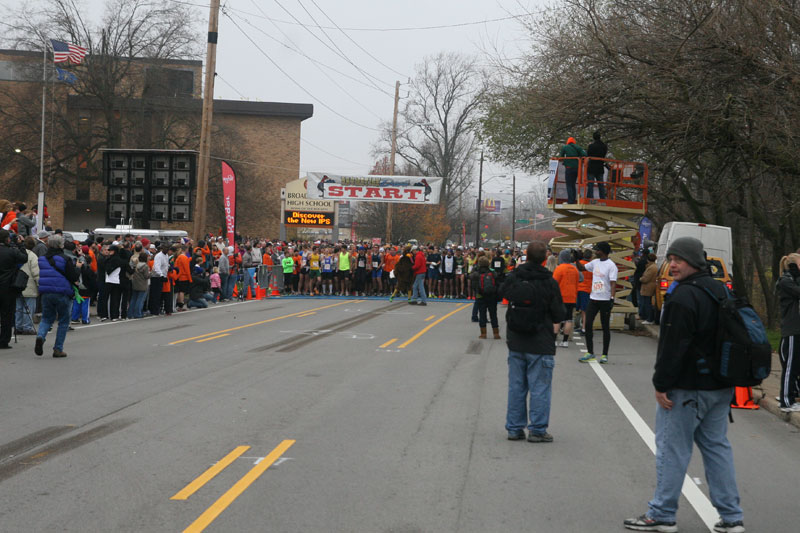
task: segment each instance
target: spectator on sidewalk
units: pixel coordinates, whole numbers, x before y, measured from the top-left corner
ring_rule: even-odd
[[[673,240],[666,253],[670,271],[677,285],[664,305],[653,382],[657,404],[655,428],[657,488],[646,513],[636,518],[626,519],[623,524],[626,528],[639,531],[677,532],[676,516],[679,501],[694,443],[702,454],[711,502],[722,517],[713,530],[720,533],[744,533],[743,514],[736,482],[732,450],[726,435],[733,387],[719,381],[713,375],[698,368],[698,360],[711,360],[717,347],[718,305],[704,292],[709,291],[720,299],[725,297],[725,287],[709,275],[702,242],[689,236]]]
[[[34,252],[32,251],[36,243],[34,237],[26,237],[24,241],[24,245],[27,255],[27,261],[20,269],[28,275],[28,282],[26,287],[17,299],[16,305],[15,326],[16,333],[20,335],[36,335],[32,318],[36,310],[36,303],[38,295],[39,274],[38,258]]]
[[[658,269],[655,263],[657,258],[655,254],[651,253],[639,260],[646,263],[644,271],[639,279],[639,316],[642,320],[643,324],[649,325],[654,323],[654,310],[652,300],[658,287]]]
[[[60,358],[68,356],[63,349],[70,323],[70,317],[75,287],[80,275],[78,271],[72,263],[63,253],[63,237],[58,235],[49,236],[47,244],[48,250],[44,256],[38,258],[40,273],[39,292],[41,296],[42,313],[36,339],[34,351],[37,356],[43,355],[43,347],[48,333],[52,325],[58,320],[56,338],[53,349],[53,357]]]
[[[14,321],[15,304],[20,291],[10,288],[20,266],[26,264],[28,260],[28,254],[19,248],[18,244],[11,244],[10,233],[6,230],[0,228],[0,349],[9,349]]]
[[[779,355],[782,367],[780,397],[779,395],[780,407],[783,412],[800,412],[800,403],[795,402],[800,393],[798,386],[798,380],[800,373],[800,254],[792,253],[780,259],[780,267],[782,274],[776,285],[776,291],[780,302],[781,312],[781,340],[779,350]]]

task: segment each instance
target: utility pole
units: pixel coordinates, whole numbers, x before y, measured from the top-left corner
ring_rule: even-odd
[[[399,94],[400,82],[396,80],[393,117],[391,145],[389,175],[394,175],[396,151],[397,123],[399,100]],[[387,202],[386,235],[385,245],[391,243],[392,233],[392,216],[393,206],[391,202]]]
[[[512,174],[512,229],[511,236],[512,244],[515,248],[515,233],[516,219],[515,215],[516,211],[516,185],[515,174]]]
[[[484,158],[483,150],[481,153],[479,171],[479,179],[478,200],[477,213],[475,246],[478,247],[480,246],[480,219],[482,203],[482,174]]]
[[[198,177],[193,237],[197,240],[202,238],[206,223],[207,195],[210,160],[211,128],[212,124],[216,55],[216,50],[218,38],[218,27],[220,0],[211,0],[208,31],[205,80],[202,110],[198,173]]]

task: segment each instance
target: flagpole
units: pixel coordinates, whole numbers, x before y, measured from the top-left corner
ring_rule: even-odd
[[[43,77],[42,100],[41,134],[40,155],[40,171],[39,182],[38,205],[38,213],[37,213],[35,230],[37,233],[44,228],[44,190],[43,186],[44,164],[45,130],[46,94],[46,77],[47,43],[45,39],[43,43]]]

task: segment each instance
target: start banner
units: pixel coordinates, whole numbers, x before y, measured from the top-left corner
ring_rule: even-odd
[[[350,201],[364,201],[423,204],[439,204],[443,178],[439,177],[392,176],[386,175],[340,175],[316,172],[308,173],[307,198]]]
[[[224,161],[222,161],[222,177],[226,231],[229,245],[233,246],[235,233],[236,194],[236,189],[235,174],[232,168]]]

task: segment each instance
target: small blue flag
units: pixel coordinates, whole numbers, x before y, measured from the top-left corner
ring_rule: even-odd
[[[56,67],[56,72],[58,81],[61,81],[66,83],[73,84],[77,82],[77,78],[74,73]]]

